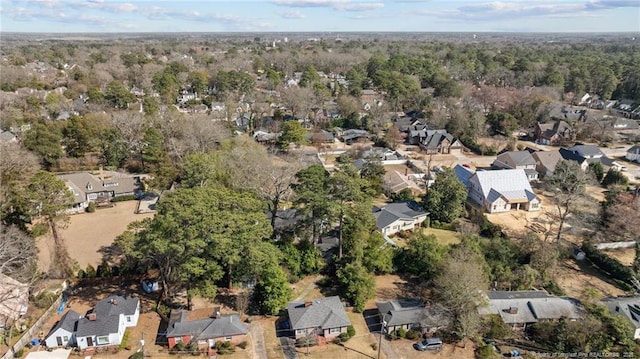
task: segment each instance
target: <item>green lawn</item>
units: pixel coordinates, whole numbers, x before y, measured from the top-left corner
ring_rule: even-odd
[[[460,239],[458,233],[454,231],[432,228],[423,228],[423,233],[428,235],[430,234],[434,234],[438,240],[439,244],[448,245],[460,243]]]

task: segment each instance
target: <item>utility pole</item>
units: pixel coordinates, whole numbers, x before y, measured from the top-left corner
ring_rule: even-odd
[[[387,322],[386,323],[385,318],[386,314],[383,314],[381,318],[381,326],[379,336],[378,350],[377,359],[380,359],[382,337],[384,334]]]

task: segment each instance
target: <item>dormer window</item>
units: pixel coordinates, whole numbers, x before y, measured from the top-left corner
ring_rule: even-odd
[[[86,188],[88,190],[92,190],[93,188],[92,184],[91,183],[87,183]]]

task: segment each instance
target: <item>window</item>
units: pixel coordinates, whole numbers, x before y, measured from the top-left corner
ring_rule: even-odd
[[[232,339],[232,337],[228,336],[230,337],[225,337],[225,341],[231,341]]]
[[[175,337],[174,339],[176,344],[181,343],[182,343],[182,337]]]
[[[330,328],[329,333],[332,334],[340,333],[341,332],[341,328],[337,327],[339,328]]]
[[[131,321],[131,317],[129,316],[127,316],[126,319],[129,324]]]
[[[100,345],[104,345],[109,344],[109,337],[107,336],[101,336],[97,337],[97,344]]]
[[[68,342],[69,338],[68,336],[63,336],[63,340],[65,343]]]
[[[305,330],[303,329],[297,329],[296,332],[296,334],[304,334],[305,332]]]

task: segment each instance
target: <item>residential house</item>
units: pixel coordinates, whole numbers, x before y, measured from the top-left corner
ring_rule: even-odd
[[[116,197],[135,194],[140,188],[140,177],[138,176],[119,172],[101,170],[97,175],[89,172],[81,172],[62,174],[57,175],[67,186],[73,194],[74,200],[74,204],[69,212],[80,212],[85,210],[90,202],[102,203],[107,202]]]
[[[412,174],[402,173],[396,170],[391,171],[386,171],[383,177],[383,186],[384,190],[387,195],[398,194],[404,190],[408,189],[413,196],[419,196],[425,192],[424,187],[433,183],[433,179],[429,179],[425,182],[425,174]]]
[[[78,320],[82,317],[80,314],[72,310],[68,310],[54,326],[45,338],[45,343],[48,348],[72,346],[76,345],[76,333]]]
[[[255,141],[261,143],[275,143],[281,134],[282,133],[275,133],[259,130],[254,132],[253,136],[252,136]]]
[[[546,123],[538,123],[534,129],[534,137],[537,144],[548,145],[559,146],[574,142],[576,137],[576,131],[566,122],[562,120],[555,120],[554,122]]]
[[[562,158],[564,160],[577,162],[582,170],[586,171],[588,167],[590,162],[585,158],[581,156],[577,153],[564,148],[560,148],[558,151]],[[598,162],[600,161],[595,161]]]
[[[586,313],[583,306],[577,299],[566,297],[556,297],[543,290],[537,291],[492,291],[488,292],[485,299],[486,305],[479,307],[479,313],[482,315],[499,315],[505,324],[509,325],[514,329],[520,329],[524,330],[529,325],[543,321],[553,321],[563,318],[567,320],[576,320],[583,319]]]
[[[309,132],[307,135],[307,140],[313,144],[330,144],[335,143],[335,138],[334,134],[328,131],[324,130],[318,130],[320,131],[313,132]]]
[[[626,320],[630,322],[633,329],[633,339],[640,339],[640,296],[630,296],[628,297],[616,297],[604,298],[602,301],[611,313],[623,316]]]
[[[549,117],[553,120],[557,120],[568,121],[572,122],[585,121],[587,117],[587,110],[582,108],[575,108],[572,106],[568,107],[564,105],[555,105],[549,112]]]
[[[604,157],[604,153],[600,149],[598,146],[592,145],[576,145],[567,149],[573,152],[588,160],[600,159],[600,158]]]
[[[538,173],[536,170],[536,162],[529,151],[508,151],[498,155],[495,161],[493,162],[492,167],[499,169],[523,169],[525,172],[529,181],[533,181],[538,179]]]
[[[341,133],[340,137],[344,143],[350,145],[354,143],[360,142],[364,142],[368,141],[371,135],[368,131],[364,130],[352,129],[348,129]]]
[[[495,213],[506,212],[512,210],[536,211],[540,209],[540,201],[532,189],[524,169],[515,169],[493,170],[487,171],[481,170],[469,175],[470,170],[464,170],[465,168],[461,166],[455,171],[458,176],[458,180],[465,184],[469,191],[468,196],[472,203],[480,206],[485,211],[489,213]]]
[[[376,306],[380,315],[381,320],[386,323],[384,329],[387,333],[391,333],[401,328],[407,330],[418,330],[425,310],[425,304],[418,298],[403,298],[382,302],[377,302]]]
[[[404,230],[413,230],[424,222],[428,216],[428,212],[424,211],[416,202],[399,202],[397,203],[390,203],[380,208],[376,207],[374,209],[374,215],[376,218],[376,225],[378,229],[380,229],[385,236],[391,235]]]
[[[290,324],[296,339],[312,336],[322,336],[329,340],[341,334],[347,332],[347,328],[351,323],[345,311],[343,304],[338,296],[332,296],[313,300],[289,302],[287,308]]]
[[[556,164],[563,158],[558,150],[554,150],[552,151],[539,151],[532,153],[532,157],[533,157],[536,163],[536,170],[540,178],[547,178],[553,175]]]
[[[173,310],[170,315],[168,326],[166,334],[169,348],[173,348],[180,343],[187,344],[191,342],[196,342],[199,349],[206,349],[215,348],[215,343],[221,341],[227,341],[237,344],[247,339],[248,330],[246,325],[240,320],[240,316],[236,314],[228,315],[221,315],[217,310],[214,317],[201,319],[188,320],[189,312],[182,310]]]
[[[636,101],[629,99],[621,99],[612,107],[616,112],[621,115],[628,118],[636,118],[640,117],[640,105]]]
[[[0,273],[0,328],[5,328],[11,325],[16,320],[27,313],[29,302],[29,286],[4,274]]]
[[[634,161],[640,163],[640,145],[634,145],[628,149],[625,155],[625,158],[630,161]]]
[[[428,154],[452,154],[456,153],[460,154],[462,152],[463,146],[461,142],[445,130],[426,130],[426,137],[418,145]]]
[[[80,318],[77,323],[76,338],[78,348],[82,350],[90,348],[119,345],[122,341],[126,327],[136,327],[140,312],[140,300],[131,296],[125,297],[118,295],[113,295],[96,303],[95,308],[84,317]]]

